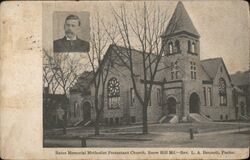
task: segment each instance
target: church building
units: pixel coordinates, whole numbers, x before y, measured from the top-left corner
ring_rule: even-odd
[[[183,2],[179,2],[162,37],[162,42],[166,47],[164,55],[161,60],[161,65],[171,65],[172,67],[164,69],[161,73],[156,76],[152,91],[150,102],[148,108],[148,123],[177,123],[189,121],[210,121],[231,120],[236,118],[235,108],[233,104],[233,85],[229,74],[222,58],[217,58],[201,60],[199,55],[204,54],[200,50],[200,35],[193,23],[182,3]],[[118,66],[112,66],[106,85],[103,115],[101,117],[101,123],[106,125],[142,123],[142,107],[135,95],[131,79],[127,70]],[[70,98],[70,107],[68,114],[69,124],[76,125],[80,123],[88,123],[95,120],[94,93],[91,81],[88,81],[89,85],[84,86],[91,86],[83,89],[89,90],[88,94],[81,94],[83,92],[77,84],[71,89]],[[118,46],[111,45],[105,54],[112,54]],[[140,51],[134,50],[135,58],[140,56]],[[139,75],[137,83],[142,83]],[[136,65],[139,74],[140,66]],[[127,49],[121,46],[120,49]]]

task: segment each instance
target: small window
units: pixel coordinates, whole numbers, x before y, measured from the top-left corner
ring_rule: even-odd
[[[105,118],[105,124],[108,125],[108,118]]]
[[[212,106],[212,91],[211,87],[208,87],[208,105],[211,106]]]
[[[175,78],[178,79],[179,77],[178,65],[178,61],[176,61],[174,67],[175,74]]]
[[[205,116],[208,118],[210,118],[210,116],[208,115]]]
[[[188,41],[188,52],[191,52],[191,43],[192,42]]]
[[[220,120],[223,120],[223,115],[220,115]]]
[[[160,106],[161,104],[161,89],[159,88],[157,88],[157,101]]]
[[[175,45],[177,52],[180,52],[180,43],[177,39],[175,42]]]
[[[174,78],[174,64],[175,63],[171,62],[171,80],[175,79]]]
[[[116,117],[115,119],[115,123],[118,124],[119,124],[119,117]]]
[[[171,80],[178,79],[179,79],[179,74],[178,61],[173,62],[175,63],[171,62]]]
[[[205,103],[203,103],[205,107],[207,104],[206,100],[207,102],[206,95],[206,87],[203,87],[203,93],[204,101],[203,102]]]
[[[176,79],[179,79],[179,71],[176,71]]]
[[[131,118],[131,123],[136,123],[136,118],[137,117],[133,116]]]
[[[222,73],[223,71],[223,69],[221,65],[220,70]]]
[[[196,49],[195,44],[193,41],[191,48],[191,52],[193,53],[196,53]]]
[[[110,118],[110,125],[113,125],[113,118]]]
[[[194,62],[190,62],[190,66],[191,72],[190,70],[191,75],[191,79],[197,79],[196,70],[196,63]]]
[[[132,107],[135,101],[135,95],[134,88],[130,88],[130,97],[131,105]]]
[[[171,41],[169,44],[169,53],[172,54],[173,52],[173,43]]]
[[[226,120],[228,120],[228,115],[225,116]]]

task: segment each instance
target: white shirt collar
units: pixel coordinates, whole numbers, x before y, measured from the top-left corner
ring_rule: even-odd
[[[66,40],[76,40],[77,39],[76,35],[75,37],[71,39],[66,36]]]

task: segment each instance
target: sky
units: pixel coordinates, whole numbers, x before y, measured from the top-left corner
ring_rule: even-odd
[[[249,32],[248,27],[249,23],[248,4],[244,1],[182,1],[186,10],[191,18],[193,23],[200,35],[200,48],[201,60],[211,58],[222,57],[230,74],[240,71],[246,71],[249,67]],[[62,3],[54,2],[49,3],[45,1],[45,3],[50,5],[43,8],[45,9],[44,16],[49,20],[44,22],[46,30],[46,35],[43,34],[45,46],[51,45],[52,36],[52,17],[54,11],[89,11],[91,16],[95,15],[98,10],[100,15],[109,20],[112,14],[111,11],[111,6],[115,8],[120,6],[119,5],[124,2],[111,1],[107,2],[103,1],[95,2],[82,2],[66,2]],[[160,8],[168,10],[168,14],[172,15],[176,6],[179,1],[159,1],[153,2],[149,2],[159,4]],[[132,12],[133,7],[130,7],[127,12]],[[135,3],[132,1],[127,2],[128,5]]]

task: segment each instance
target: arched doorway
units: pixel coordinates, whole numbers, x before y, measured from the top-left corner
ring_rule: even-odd
[[[175,98],[171,97],[169,99],[168,97],[167,103],[169,114],[176,114],[176,102]]]
[[[84,102],[82,107],[83,113],[83,121],[86,122],[91,120],[91,106],[90,102]]]
[[[200,99],[197,93],[192,93],[190,97],[189,104],[189,109],[190,113],[200,113]]]

